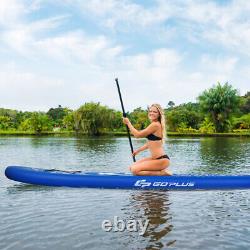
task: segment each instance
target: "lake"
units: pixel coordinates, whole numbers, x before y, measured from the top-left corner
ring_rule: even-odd
[[[98,137],[94,138],[53,136],[49,137],[27,137],[1,136],[0,141],[0,195],[1,199],[0,208],[0,249],[92,249],[231,249],[250,249],[250,190],[180,191],[113,190],[98,189],[54,187],[47,187],[23,184],[9,180],[4,175],[5,167],[9,165],[20,165],[44,168],[55,168],[63,170],[70,170],[120,172],[128,172],[128,167],[132,162],[128,139],[123,137]],[[229,175],[250,174],[250,138],[196,138],[170,137],[166,140],[165,149],[171,160],[171,170],[176,174],[194,174],[198,175],[213,174],[222,174]],[[102,221],[107,220],[114,221],[114,215],[126,222],[131,219],[144,221],[148,220],[149,224],[144,235],[126,230],[122,232],[111,231],[107,232],[102,229]],[[135,148],[142,146],[146,139],[132,139]],[[148,152],[144,152],[136,158],[147,156]]]

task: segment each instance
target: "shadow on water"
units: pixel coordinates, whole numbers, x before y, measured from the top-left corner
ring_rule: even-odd
[[[20,183],[21,184],[16,184],[12,186],[7,187],[6,189],[8,194],[15,194],[21,192],[21,193],[26,192],[37,192],[37,191],[41,192],[46,191],[44,192],[53,191],[59,188],[57,187],[52,187],[48,186],[36,185]]]
[[[239,165],[245,164],[246,158],[247,149],[243,150],[245,145],[247,148],[247,143],[246,139],[232,138],[223,138],[219,137],[215,138],[205,138],[200,141],[200,150],[201,166],[193,170],[197,173],[205,172],[203,173],[223,174],[227,174],[232,173],[233,175],[235,169],[237,169]]]
[[[123,210],[128,220],[133,219],[138,220],[142,220],[144,224],[147,219],[149,222],[147,229],[143,236],[141,236],[139,240],[138,237],[132,234],[128,237],[130,237],[129,241],[136,246],[146,245],[143,249],[161,249],[175,244],[175,240],[167,242],[165,237],[173,230],[173,226],[171,223],[172,219],[170,209],[171,204],[168,192],[164,191],[143,190],[143,191],[134,191],[130,197],[130,202]],[[135,239],[138,243],[134,243]]]

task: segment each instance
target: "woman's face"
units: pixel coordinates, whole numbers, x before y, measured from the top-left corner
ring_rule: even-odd
[[[152,121],[158,121],[159,119],[160,114],[157,108],[153,106],[152,105],[149,109],[148,114],[149,119]]]

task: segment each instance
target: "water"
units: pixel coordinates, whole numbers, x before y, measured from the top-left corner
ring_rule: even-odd
[[[0,137],[0,195],[1,199],[0,208],[0,249],[122,249],[246,249],[250,247],[250,190],[206,191],[157,191],[135,190],[120,190],[57,188],[28,185],[11,181],[4,177],[4,170],[7,165],[22,165],[46,168],[52,168],[91,171],[126,172],[128,165],[132,162],[127,138],[109,138],[105,137],[97,138],[47,137]],[[177,174],[250,174],[250,138],[174,138],[170,137],[165,144],[166,151],[171,158],[171,169]],[[126,230],[122,232],[105,232],[101,226],[103,220],[114,220],[114,215],[125,221],[133,219],[149,220],[149,225],[145,234],[141,237],[138,232],[130,232]],[[133,141],[135,148],[141,146],[146,140],[140,139]],[[146,156],[148,152],[144,152],[141,156]]]

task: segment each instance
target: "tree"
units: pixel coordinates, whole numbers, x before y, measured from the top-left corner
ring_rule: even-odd
[[[68,114],[64,116],[62,123],[64,127],[68,130],[73,130],[74,128],[74,113],[72,112],[68,112]]]
[[[5,120],[8,119],[8,126],[7,126],[6,122],[4,126],[2,123],[2,127],[6,127],[4,128],[7,129],[16,128],[18,126],[16,125],[18,121],[17,122],[18,111],[9,109],[0,108],[0,116],[5,117]],[[2,121],[3,123],[3,120]]]
[[[111,127],[110,128],[118,130],[120,129],[125,131],[125,127],[122,121],[122,113],[121,111],[117,111],[113,110],[112,113]]]
[[[210,121],[208,117],[206,117],[202,123],[200,125],[199,131],[202,133],[213,133],[215,132],[215,128],[213,122]]]
[[[147,111],[142,109],[141,107],[134,109],[130,114],[129,112],[128,116],[131,120],[131,121],[135,128],[141,130],[148,126],[150,122],[149,123],[148,115]]]
[[[28,130],[32,130],[36,132],[36,133],[40,133],[43,131],[48,131],[52,130],[52,124],[50,119],[46,114],[39,112],[34,112],[33,114],[32,112],[31,118],[29,118],[26,122],[24,121],[26,123],[25,125],[27,126]]]
[[[91,103],[86,103],[77,110],[74,114],[75,127],[77,131],[82,131],[90,135],[98,135],[102,132],[100,131],[111,127],[112,127],[112,118],[114,114],[112,110],[105,106],[101,106],[100,103],[89,102]]]
[[[238,118],[234,118],[233,120],[233,124],[234,128],[239,129],[249,129],[250,127],[250,113],[249,113],[247,114],[246,114]]]
[[[181,129],[188,128],[198,129],[199,125],[203,118],[199,111],[199,105],[196,103],[188,102],[190,103],[182,104],[173,108],[169,108],[165,110],[167,125],[169,130],[172,131],[177,131],[180,127]]]
[[[169,101],[168,104],[169,107],[172,108],[176,105],[175,104],[173,101]]]
[[[54,121],[54,125],[60,126],[62,125],[64,116],[66,116],[70,110],[66,108],[64,108],[60,105],[59,104],[57,108],[50,108],[48,112],[47,113],[48,116]]]
[[[240,106],[240,109],[243,114],[247,114],[250,113],[250,92],[248,91],[242,98],[241,96],[241,100],[242,102]]]
[[[178,107],[166,112],[166,119],[168,127],[170,131],[177,131],[179,127],[180,128],[188,128],[190,127],[194,129],[198,129],[198,125],[201,119],[201,117],[199,113],[192,110],[189,110],[185,107]]]
[[[1,115],[0,118],[0,129],[6,130],[7,129],[11,127],[11,119],[10,117]]]
[[[231,124],[230,119],[233,113],[238,109],[240,101],[239,97],[237,93],[237,90],[227,83],[223,85],[219,83],[214,87],[204,91],[198,98],[200,106],[202,111],[209,115],[214,125],[217,132],[225,132],[229,130]]]

